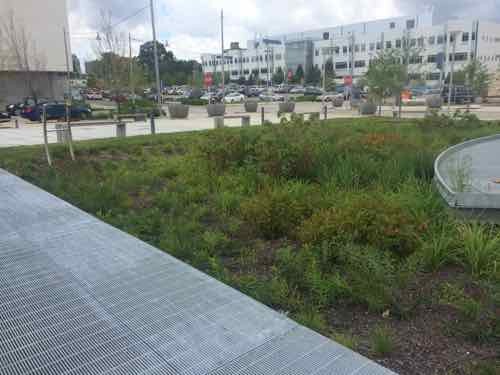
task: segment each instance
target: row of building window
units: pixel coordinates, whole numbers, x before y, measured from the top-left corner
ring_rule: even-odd
[[[370,44],[354,44],[354,52],[366,52],[368,47],[369,51],[380,50],[384,48],[388,49],[395,48],[401,49],[399,48],[407,47],[407,42],[411,48],[415,47],[422,48],[425,46],[425,40],[424,36],[419,38],[413,38],[408,41],[404,39],[398,39],[394,41],[385,41],[385,47],[382,41],[369,43]],[[339,56],[341,51],[343,55],[353,52],[353,46],[341,46],[343,47],[336,46],[336,47],[323,49],[323,55],[331,55],[334,53]],[[441,35],[437,36],[432,36],[426,39],[429,45],[433,45],[437,44],[440,45],[445,43],[447,38],[446,35]],[[463,32],[461,39],[464,43],[469,42],[470,38],[474,41],[476,37],[474,33]],[[455,37],[451,34],[449,39],[451,44],[455,41]],[[315,51],[315,56],[319,56],[321,51],[317,48]]]
[[[248,57],[240,57],[242,58],[226,56],[226,64],[231,65],[244,63],[257,62],[278,61],[282,60],[282,54],[277,54],[273,55],[264,55]],[[204,66],[215,66],[223,64],[220,58],[217,60],[204,61],[202,64]]]

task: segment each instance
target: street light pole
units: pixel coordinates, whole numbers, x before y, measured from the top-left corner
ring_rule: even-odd
[[[453,86],[453,80],[454,70],[455,60],[456,46],[456,42],[457,34],[453,32],[451,32],[449,37],[454,39],[453,40],[452,56],[451,60],[450,77],[450,79],[448,89],[448,113],[452,112],[451,111],[451,102]],[[447,37],[448,39],[448,34]]]
[[[158,108],[160,112],[161,117],[161,106],[162,102],[161,95],[161,86],[160,81],[159,64],[156,31],[155,18],[154,5],[153,0],[150,0],[151,21],[152,25],[153,41],[153,47],[155,64],[156,86],[157,92]]]
[[[225,94],[225,60],[224,41],[224,17],[223,8],[221,11],[221,43],[222,71],[222,90],[224,96]]]

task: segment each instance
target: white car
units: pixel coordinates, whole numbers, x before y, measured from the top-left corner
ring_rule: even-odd
[[[227,104],[238,103],[242,103],[245,99],[246,98],[243,94],[237,93],[231,93],[227,95],[226,95],[224,99],[224,102]]]

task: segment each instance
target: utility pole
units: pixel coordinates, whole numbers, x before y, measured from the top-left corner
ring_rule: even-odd
[[[453,38],[452,59],[451,57],[450,79],[449,85],[448,88],[448,113],[452,112],[451,111],[451,102],[453,87],[453,81],[454,69],[455,61],[456,45],[456,41],[457,35],[455,32],[451,32],[453,33],[450,33],[450,38]]]
[[[157,95],[158,107],[161,117],[162,109],[161,111],[162,99],[161,86],[160,81],[159,64],[156,32],[155,17],[154,4],[153,0],[150,0],[151,21],[152,25],[153,41],[153,47],[155,63],[155,69],[156,83]]]
[[[133,81],[133,69],[132,50],[132,40],[131,33],[129,33],[129,81],[130,89],[134,106],[135,108],[135,89]]]
[[[225,60],[224,41],[224,17],[223,8],[221,11],[221,45],[222,55],[221,53],[222,59],[222,90],[224,97],[225,95]]]

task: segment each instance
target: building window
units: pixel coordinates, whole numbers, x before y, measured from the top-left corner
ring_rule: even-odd
[[[424,39],[425,38],[421,37],[417,39],[417,43],[419,48],[423,48],[424,46]]]
[[[436,81],[440,80],[440,75],[441,77],[440,73],[431,73],[428,75],[428,79],[432,81]]]
[[[453,43],[455,40],[455,34],[451,33],[450,36],[450,43]]]
[[[421,64],[423,60],[422,57],[423,56],[412,56],[411,58],[410,56],[409,63],[412,64]]]
[[[437,55],[429,55],[427,58],[427,62],[430,63],[436,63],[437,61]]]
[[[319,51],[317,48],[315,51],[315,56],[318,57],[319,55]]]
[[[471,39],[473,41],[477,40],[476,39],[476,33],[474,32],[472,32]]]
[[[391,41],[387,41],[386,44],[386,49],[391,49],[392,47],[392,43]]]
[[[278,61],[282,59],[282,55],[281,54],[277,54],[276,56],[276,60],[278,60]]]
[[[323,39],[325,40],[329,40],[330,38],[330,36],[329,32],[324,32],[323,35]]]
[[[437,38],[437,44],[444,44],[445,40],[445,36],[441,35],[440,34]]]
[[[373,51],[375,48],[375,43],[370,43],[370,51]]]
[[[428,39],[429,46],[430,45],[434,45],[436,40],[435,36],[430,36]]]
[[[382,42],[377,42],[376,44],[376,48],[377,50],[381,50],[382,48]]]
[[[248,69],[246,70],[245,71],[244,69],[243,74],[248,75],[250,73]]]
[[[360,61],[355,61],[355,65],[354,63],[355,68],[362,68],[366,66],[366,64],[365,60],[358,60]]]
[[[407,20],[406,25],[407,29],[411,29],[415,28],[415,20],[413,19],[409,20]]]
[[[396,23],[395,22],[391,22],[389,26],[390,26],[390,29],[395,29],[396,27]]]
[[[361,46],[361,50],[362,52],[366,52],[366,44],[362,44]]]
[[[338,55],[339,55],[340,51],[340,48],[339,47],[335,47],[335,54]]]
[[[468,54],[466,53],[456,53],[455,56],[454,61],[467,61],[468,57]],[[451,55],[449,57],[451,62],[453,59],[453,54],[449,54]]]
[[[348,47],[347,46],[343,46],[343,54],[347,54],[348,50]]]
[[[238,71],[233,71],[232,70],[231,75],[235,76],[238,75]]]
[[[267,68],[262,68],[261,71],[261,73],[265,74],[269,73],[268,72]]]
[[[401,48],[402,44],[402,43],[401,39],[397,39],[395,43],[396,48]]]
[[[464,32],[462,35],[462,42],[468,42],[469,40],[469,34],[468,32]]]
[[[338,70],[343,70],[347,69],[347,62],[338,62],[335,64],[335,68]]]
[[[414,39],[410,39],[410,47],[415,47],[417,43],[416,39],[412,38]]]
[[[360,46],[359,45],[355,45],[355,52],[359,52],[360,50]]]

